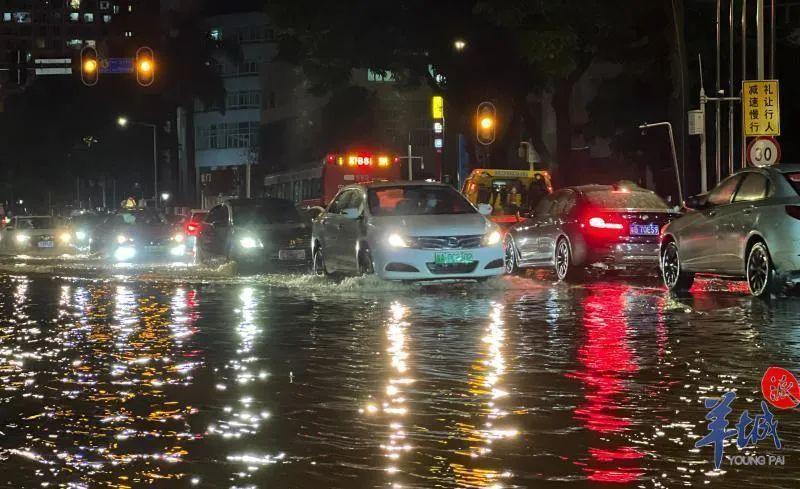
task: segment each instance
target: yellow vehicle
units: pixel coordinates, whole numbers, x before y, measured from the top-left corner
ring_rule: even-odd
[[[550,176],[547,171],[514,170],[500,169],[475,169],[470,174],[463,186],[462,192],[473,205],[490,204],[493,208],[491,219],[495,222],[504,226],[518,222],[525,213],[535,207],[540,199],[552,192],[552,185]]]

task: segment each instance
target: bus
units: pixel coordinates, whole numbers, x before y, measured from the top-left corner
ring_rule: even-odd
[[[326,206],[343,186],[355,183],[377,180],[399,180],[401,176],[400,160],[387,153],[379,153],[368,151],[353,151],[345,153],[330,153],[322,161],[280,172],[266,175],[264,179],[265,195],[273,197],[288,199],[307,207]]]
[[[541,198],[552,192],[551,178],[548,171],[493,169],[474,169],[465,181],[462,192],[473,205],[490,204],[493,208],[491,220],[503,226],[509,226],[519,221],[522,214],[534,208]]]

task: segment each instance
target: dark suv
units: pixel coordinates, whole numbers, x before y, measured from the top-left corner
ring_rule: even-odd
[[[297,209],[294,203],[288,200],[273,198],[261,198],[257,199],[233,199],[218,205],[210,210],[201,225],[197,236],[196,257],[199,262],[204,262],[214,259],[232,260],[240,264],[261,265],[275,265],[285,267],[307,267],[311,260],[310,245],[311,224],[308,217]]]

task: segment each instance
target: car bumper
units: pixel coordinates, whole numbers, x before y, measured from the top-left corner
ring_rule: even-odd
[[[611,268],[658,268],[660,259],[658,243],[637,244],[623,243],[615,243],[607,245],[586,246],[584,265],[594,265],[607,266]]]
[[[170,245],[146,247],[127,245],[116,246],[112,248],[108,257],[110,261],[118,263],[163,263],[186,262],[191,261],[193,257],[192,249],[184,244],[170,244]]]
[[[412,281],[435,280],[471,279],[495,276],[504,274],[503,250],[501,244],[497,246],[458,250],[447,249],[441,250],[426,250],[405,248],[391,249],[382,249],[373,253],[375,272],[379,277],[389,280],[407,280]],[[436,265],[436,253],[459,253],[470,254],[465,263],[450,265]]]

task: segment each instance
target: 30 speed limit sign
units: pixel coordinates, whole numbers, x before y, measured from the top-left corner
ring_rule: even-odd
[[[750,164],[757,167],[763,167],[777,164],[780,160],[781,155],[779,142],[773,137],[759,137],[750,142],[747,149],[747,156]]]

